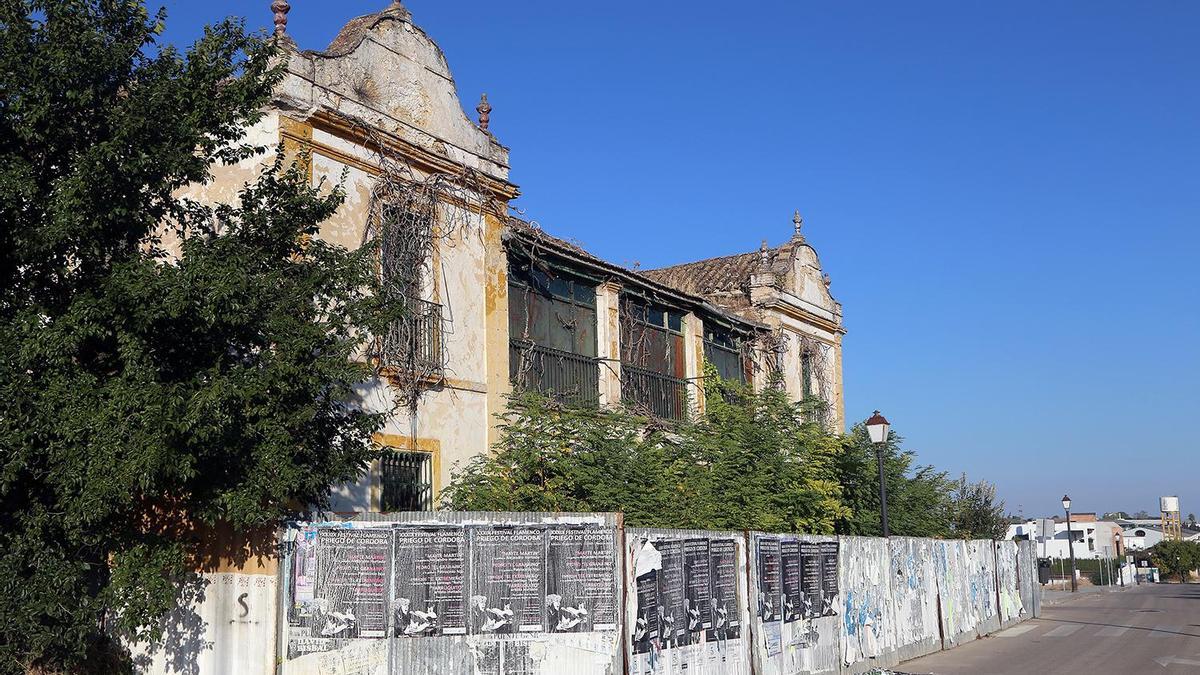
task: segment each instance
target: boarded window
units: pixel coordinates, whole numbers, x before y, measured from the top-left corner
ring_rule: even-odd
[[[685,377],[684,342],[682,333],[683,311],[652,304],[637,298],[623,297],[622,303],[621,340],[621,363],[633,365],[653,372],[678,378]]]
[[[509,266],[510,376],[516,387],[538,392],[569,404],[596,407],[599,400],[599,367],[596,336],[597,317],[595,288],[590,282],[556,270],[540,269],[524,261]]]
[[[432,456],[427,452],[386,451],[381,460],[381,485],[380,510],[384,512],[409,511],[431,511],[433,502],[433,471]]]
[[[621,299],[621,325],[622,399],[628,403],[646,408],[654,415],[665,419],[682,420],[687,416],[687,383],[685,377],[684,339],[682,334],[683,312],[675,309],[650,303],[640,298],[626,296]]]
[[[596,308],[595,289],[589,282],[561,273],[554,273],[534,268],[527,264],[515,264],[509,271],[509,300],[510,338],[570,353],[593,358],[597,355],[596,332]]]

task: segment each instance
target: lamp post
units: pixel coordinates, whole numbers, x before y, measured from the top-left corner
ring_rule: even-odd
[[[1076,563],[1073,548],[1073,534],[1071,530],[1071,520],[1070,513],[1071,499],[1065,494],[1061,502],[1066,513],[1067,523],[1067,534],[1071,565],[1071,586],[1072,592],[1077,592]]]
[[[882,536],[886,538],[890,536],[887,506],[887,496],[884,466],[884,452],[889,433],[890,423],[876,410],[873,415],[866,423],[870,438],[875,447],[878,465],[881,506],[881,514]]]

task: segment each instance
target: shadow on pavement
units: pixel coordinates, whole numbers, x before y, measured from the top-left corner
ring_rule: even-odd
[[[1123,628],[1150,633],[1168,634],[1189,637],[1200,638],[1200,631],[1196,632],[1185,632],[1165,630],[1157,628],[1098,622],[1079,621],[1059,619],[1049,619],[1044,617],[1037,620],[1048,623],[1071,624]]]

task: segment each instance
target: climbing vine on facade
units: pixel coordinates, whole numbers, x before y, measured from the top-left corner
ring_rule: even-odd
[[[388,303],[399,310],[387,330],[373,338],[369,354],[379,373],[387,376],[394,389],[397,404],[415,411],[422,392],[443,382],[449,368],[443,336],[452,326],[454,313],[445,296],[436,301],[442,288],[437,261],[438,255],[469,236],[481,236],[483,219],[486,213],[503,213],[505,206],[492,198],[478,173],[466,167],[455,173],[417,171],[403,154],[397,153],[375,127],[360,120],[351,120],[373,154],[379,171],[371,190],[364,244],[372,244],[378,252],[380,282]]]

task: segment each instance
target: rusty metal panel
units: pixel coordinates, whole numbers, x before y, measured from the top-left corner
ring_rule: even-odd
[[[996,567],[996,585],[999,602],[1001,628],[1013,625],[1027,617],[1027,607],[1023,599],[1020,578],[1021,571],[1018,545],[1013,541],[996,541],[995,545]]]
[[[347,675],[473,673],[479,675],[547,675],[569,671],[580,674],[613,675],[622,671],[620,521],[616,514],[577,514],[421,512],[390,514],[363,514],[352,520],[299,524],[285,535],[281,674]]]
[[[839,637],[841,627],[839,566],[841,547],[837,536],[781,535],[755,532],[748,535],[750,607],[754,609],[752,619],[752,659],[756,675],[786,675],[839,672],[841,656]]]
[[[896,649],[900,660],[913,659],[939,650],[942,648],[938,615],[938,600],[934,549],[937,543],[929,539],[894,537],[888,541],[890,553],[892,600],[895,618]]]
[[[991,634],[999,630],[1000,618],[997,604],[995,555],[994,542],[990,540],[969,540],[968,545],[970,560],[970,587],[972,610],[979,636]]]
[[[968,550],[968,542],[959,540],[934,541],[935,565],[942,625],[943,648],[948,649],[977,637],[976,621],[971,602],[970,558]]]
[[[625,648],[629,673],[640,675],[656,673],[678,673],[750,675],[750,616],[747,589],[747,558],[744,534],[736,532],[662,529],[626,528],[625,533]]]
[[[887,540],[882,538],[840,537],[841,551],[839,569],[842,603],[840,614],[843,618],[840,639],[842,650],[842,672],[857,673],[894,665],[898,662],[897,645],[897,628],[892,599],[890,554]]]

